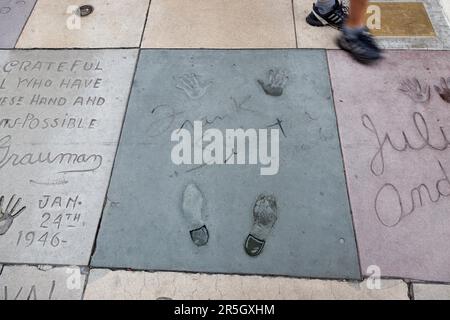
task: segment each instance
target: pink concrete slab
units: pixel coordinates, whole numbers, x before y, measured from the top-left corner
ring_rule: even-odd
[[[335,102],[351,203],[360,255],[362,271],[369,275],[380,270],[381,276],[450,282],[450,90],[447,89],[446,103],[440,96],[433,86],[440,85],[440,77],[450,77],[450,52],[404,51],[391,51],[386,54],[386,59],[376,66],[368,67],[353,62],[344,52],[330,50],[328,54]],[[417,78],[423,89],[409,95],[399,89],[403,80]],[[408,86],[415,88],[415,81],[411,81]]]

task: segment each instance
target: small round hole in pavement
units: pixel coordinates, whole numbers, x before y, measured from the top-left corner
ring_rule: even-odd
[[[83,17],[90,15],[94,11],[94,7],[90,5],[84,5],[79,7],[79,14],[82,18]]]

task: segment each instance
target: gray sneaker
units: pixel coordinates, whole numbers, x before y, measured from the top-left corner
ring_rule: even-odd
[[[338,46],[342,49],[346,51],[356,60],[361,63],[365,64],[369,64],[374,62],[382,58],[382,50],[378,46],[370,33],[366,30],[365,30],[355,35],[349,35],[344,32],[340,36],[337,41]]]
[[[309,15],[307,16],[306,21],[309,25],[319,27],[326,26],[330,26],[336,29],[341,30],[344,24],[344,22],[348,15],[348,8],[341,3],[337,0],[335,4],[331,11],[325,14],[320,14],[319,10],[315,4],[313,4],[313,9]]]

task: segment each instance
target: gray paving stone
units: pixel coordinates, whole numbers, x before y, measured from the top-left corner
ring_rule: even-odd
[[[414,300],[450,300],[450,285],[438,284],[414,283],[413,286]]]
[[[86,275],[82,273],[79,267],[73,267],[41,268],[34,266],[5,266],[0,276],[0,300],[81,300],[84,286],[86,279]]]
[[[0,107],[2,112],[0,118],[0,184],[3,200],[0,221],[0,263],[11,263],[88,265],[94,239],[102,209],[128,97],[137,56],[137,50],[102,50],[88,51],[71,50],[67,51],[0,51]],[[12,207],[20,197],[22,202]]]
[[[14,48],[15,45],[28,18],[35,4],[36,0],[0,0],[0,48]]]
[[[254,274],[270,274],[338,278],[356,278],[360,276],[342,164],[325,55],[323,51],[236,51],[144,50],[141,54],[139,65],[116,162],[92,265],[99,267],[124,267],[145,269]],[[280,134],[280,162],[278,175],[260,175],[260,165],[175,165],[171,160],[171,150],[176,144],[170,140],[172,132],[182,127],[191,131],[190,122],[202,119],[206,128],[216,128],[220,130],[240,128],[280,128],[272,125],[279,119],[284,130]],[[271,193],[277,198],[279,216],[261,254],[257,257],[249,257],[244,250],[244,242],[253,224],[252,211],[256,198],[262,192]],[[182,215],[182,194],[189,183],[195,183],[204,197],[204,221],[209,231],[209,242],[198,248],[190,239],[190,227]],[[266,79],[270,69],[287,71],[289,78],[282,95],[277,97],[266,95],[257,79]],[[182,75],[190,89],[180,83]]]

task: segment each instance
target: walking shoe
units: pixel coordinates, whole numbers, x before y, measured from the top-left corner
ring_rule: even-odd
[[[375,41],[370,33],[363,31],[353,35],[348,35],[344,33],[338,38],[337,43],[340,48],[350,53],[354,59],[360,62],[365,64],[369,64],[374,62],[382,58],[381,49],[377,45]]]
[[[365,27],[361,35],[361,39],[365,42],[371,47],[375,50],[380,53],[382,53],[383,50],[379,47],[377,43],[374,39],[373,35],[372,35],[367,27]]]
[[[331,11],[325,14],[320,14],[319,10],[315,4],[313,4],[313,9],[311,13],[307,16],[306,20],[309,25],[314,26],[320,27],[325,26],[330,26],[339,30],[343,27],[344,22],[348,15],[348,8],[341,3],[337,0],[335,4]]]

